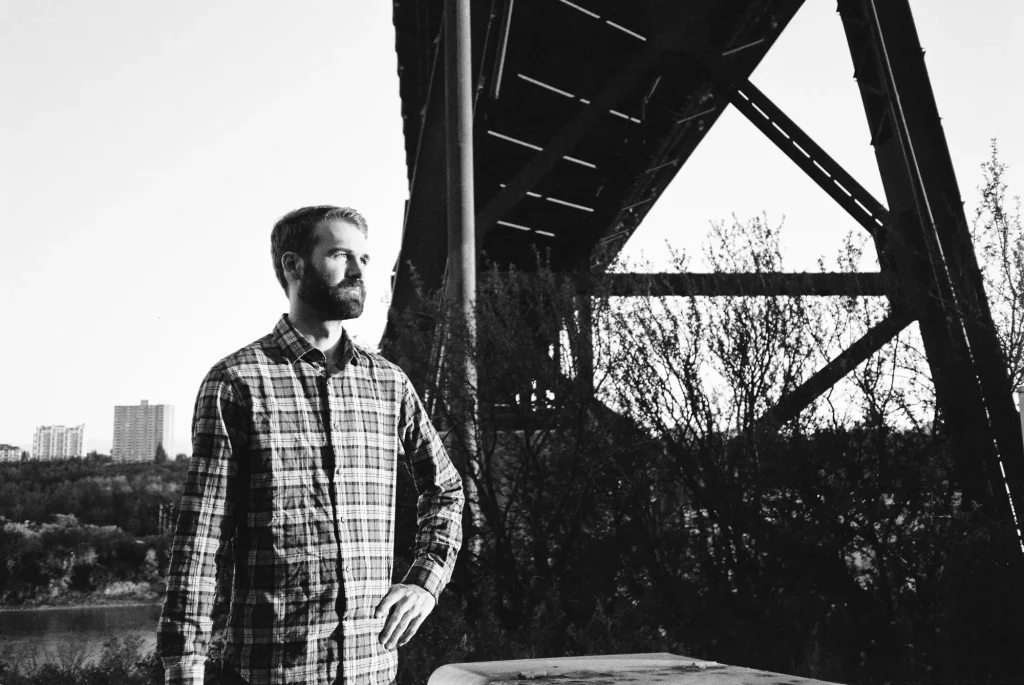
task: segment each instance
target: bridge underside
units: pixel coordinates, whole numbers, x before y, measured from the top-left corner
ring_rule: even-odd
[[[891,315],[763,417],[766,427],[787,421],[915,320],[919,323],[941,410],[955,442],[965,494],[1009,520],[1024,485],[1024,453],[1012,396],[908,0],[840,0],[838,5],[866,115],[867,128],[857,132],[873,144],[886,195],[884,204],[869,193],[748,80],[798,10],[803,0],[493,0],[472,2],[471,31],[475,235],[480,262],[531,270],[538,251],[549,256],[552,268],[585,281],[616,278],[603,273],[727,106],[733,105],[778,146],[873,237],[881,267],[880,274],[756,275],[679,274],[659,279],[661,291],[612,281],[616,295],[710,295],[855,294],[888,296]],[[410,190],[401,252],[393,280],[393,311],[416,306],[416,280],[428,291],[442,287],[448,258],[447,151],[443,3],[438,0],[395,0],[394,13]]]

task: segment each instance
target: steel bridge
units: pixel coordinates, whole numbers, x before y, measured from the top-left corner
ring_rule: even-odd
[[[881,267],[879,274],[675,274],[658,280],[661,290],[652,292],[638,277],[609,283],[616,295],[885,295],[890,315],[774,407],[763,420],[774,427],[791,419],[910,324],[919,323],[939,407],[953,440],[963,492],[1007,521],[1024,508],[1024,449],[1008,376],[1001,354],[956,180],[908,0],[839,0],[838,7],[864,109],[866,128],[854,132],[873,146],[886,197],[876,199],[748,79],[803,4],[800,0],[394,0],[394,16],[410,191],[401,251],[393,280],[392,312],[414,305],[414,273],[427,289],[448,288],[470,303],[480,260],[530,270],[538,247],[550,254],[552,269],[579,279],[582,290],[595,281],[622,278],[604,272],[727,107],[735,107],[858,222],[873,240]]]

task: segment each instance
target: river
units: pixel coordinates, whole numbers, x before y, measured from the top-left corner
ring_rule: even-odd
[[[112,638],[136,637],[141,640],[141,652],[145,654],[153,650],[156,642],[156,628],[161,606],[153,604],[125,605],[45,608],[24,610],[0,610],[0,648],[5,652],[9,649],[26,656],[35,653],[36,660],[63,661],[84,659],[90,662],[99,656],[104,642]]]

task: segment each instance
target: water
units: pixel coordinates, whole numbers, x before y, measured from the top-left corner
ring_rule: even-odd
[[[147,654],[156,647],[156,627],[160,612],[160,605],[129,605],[125,606],[95,606],[75,608],[55,608],[31,610],[0,611],[0,647],[5,653],[9,649],[21,654],[35,653],[37,660],[58,661],[81,658],[91,661],[98,657],[104,642],[111,638],[137,638],[141,640],[141,654]]]

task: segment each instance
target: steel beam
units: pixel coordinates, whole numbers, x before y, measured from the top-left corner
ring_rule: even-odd
[[[584,396],[588,398],[593,397],[595,389],[593,334],[594,330],[593,319],[593,304],[589,294],[584,293],[577,296],[578,333],[574,346],[574,356],[577,361],[577,384]]]
[[[796,389],[785,396],[757,422],[755,430],[762,431],[775,429],[796,417],[816,399],[889,342],[913,321],[913,317],[905,312],[892,313],[870,329],[859,339]]]
[[[477,239],[481,242],[497,221],[506,216],[530,190],[534,188],[588,133],[636,84],[638,80],[651,66],[664,51],[664,42],[655,38],[648,41],[644,48],[607,82],[599,94],[556,134],[540,152],[479,212],[476,219]]]
[[[973,249],[956,180],[908,0],[841,0],[839,5],[885,189],[894,218],[890,239],[877,242],[880,262],[895,270],[907,293],[916,281],[924,295],[909,300],[918,314],[940,410],[956,447],[958,480],[966,495],[1009,520],[1020,509],[1024,478],[1024,455],[1010,388]]]
[[[733,74],[719,57],[703,54],[701,58],[715,76],[718,83],[726,89],[731,103],[752,123],[872,235],[882,232],[888,224],[888,210],[863,187],[837,162],[779,108],[747,79]]]
[[[889,277],[877,272],[827,273],[814,272],[792,273],[591,273],[582,272],[560,276],[575,281],[577,293],[617,297],[727,296],[887,296],[892,287]],[[486,272],[483,277],[492,277],[493,272]]]
[[[954,170],[924,61],[924,57],[907,0],[869,0],[869,18],[882,50],[889,91],[893,99],[893,118],[908,160],[908,170],[920,193],[918,200],[924,210],[922,218],[935,232],[970,349],[1000,461],[1011,489],[1011,502],[1019,515],[1024,515],[1020,507],[1024,502],[1024,446],[1016,426],[1018,418],[1013,402],[1011,385],[984,289],[983,280],[973,247]],[[1005,495],[993,484],[1000,498]]]
[[[887,295],[888,283],[882,273],[812,273],[678,273],[577,275],[578,286],[581,291],[590,290],[617,297],[649,296],[653,297],[682,296],[881,296]]]

